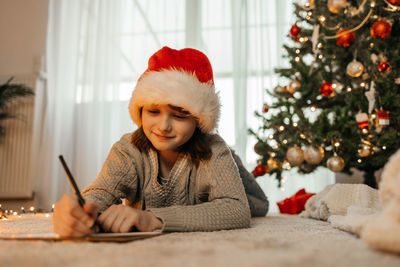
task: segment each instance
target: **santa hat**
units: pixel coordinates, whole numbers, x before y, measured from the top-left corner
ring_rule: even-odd
[[[212,67],[206,55],[196,49],[187,48],[180,50],[176,50],[168,47],[164,47],[150,57],[147,70],[142,75],[139,79],[132,95],[129,106],[129,110],[132,120],[139,126],[141,126],[141,109],[144,105],[151,104],[167,104],[180,107],[189,112],[198,119],[200,129],[204,132],[210,133],[216,128],[220,113],[220,103],[218,95],[215,90]]]

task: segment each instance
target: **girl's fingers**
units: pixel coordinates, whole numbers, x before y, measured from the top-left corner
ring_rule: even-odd
[[[80,236],[85,235],[92,234],[93,232],[90,225],[88,223],[84,223],[84,222],[76,218],[68,213],[63,213],[61,217],[61,221],[62,220],[64,225],[69,228],[73,231],[76,231]]]
[[[138,216],[134,215],[136,216],[130,216],[125,219],[120,226],[120,228],[119,228],[121,233],[126,233],[131,231],[133,227],[137,225],[138,223]]]
[[[86,234],[79,231],[70,227],[67,223],[63,222],[65,223],[60,223],[55,226],[54,228],[55,232],[61,236],[62,237],[81,237],[86,235]]]
[[[98,212],[97,214],[98,207],[97,209],[97,204],[93,202],[88,202],[87,204],[86,202],[83,208],[86,213],[90,215],[91,218],[95,221],[97,218]]]
[[[121,232],[121,229],[120,228],[123,223],[126,219],[126,217],[121,214],[118,216],[117,216],[112,226],[111,227],[111,231],[115,233]]]
[[[101,215],[98,220],[99,222],[102,226],[104,230],[110,232],[113,224],[116,219],[118,215],[116,211],[116,205],[114,205],[109,208],[102,214]]]

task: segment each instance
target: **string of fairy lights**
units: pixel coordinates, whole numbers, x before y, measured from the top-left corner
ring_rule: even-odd
[[[43,211],[39,209],[34,206],[30,206],[29,208],[25,208],[24,206],[21,206],[19,210],[8,209],[4,209],[1,203],[0,206],[0,220],[6,221],[10,219],[16,219],[21,218],[25,215],[34,215],[38,216],[40,215],[46,217],[50,217],[54,209],[54,205],[53,203],[51,211],[47,212]]]

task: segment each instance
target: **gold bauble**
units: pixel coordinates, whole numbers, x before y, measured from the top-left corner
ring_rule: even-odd
[[[316,165],[320,163],[324,157],[324,149],[320,146],[315,146],[309,145],[311,146],[307,146],[304,151],[304,159],[307,163]]]
[[[367,145],[362,145],[360,149],[358,149],[358,152],[361,157],[367,157],[371,155],[372,153],[371,147]]]
[[[329,11],[332,13],[337,14],[341,9],[346,7],[347,3],[347,1],[345,0],[328,0],[328,3],[327,3]]]
[[[304,153],[302,149],[298,146],[296,145],[290,148],[289,148],[286,154],[286,157],[288,161],[292,167],[299,166],[304,160]]]
[[[279,164],[277,160],[270,158],[269,160],[268,158],[267,165],[268,169],[270,170],[274,170],[279,168]]]
[[[343,158],[342,158],[338,156],[333,156],[327,160],[327,167],[331,170],[335,172],[340,172],[344,167],[345,166]]]
[[[364,68],[363,64],[359,62],[354,59],[354,60],[347,65],[346,73],[350,76],[353,77],[358,77],[362,75]]]

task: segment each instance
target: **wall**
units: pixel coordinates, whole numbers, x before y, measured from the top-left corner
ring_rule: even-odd
[[[48,0],[0,0],[0,34],[1,38],[0,47],[0,84],[13,75],[15,80],[19,80],[37,75],[41,67],[41,61],[45,54],[48,11]],[[22,206],[27,207],[31,205],[35,205],[35,199],[25,200],[3,200],[0,201],[4,209],[12,209],[17,210]]]
[[[0,34],[1,38],[0,47],[0,76],[12,75],[29,74],[39,71],[41,58],[45,53],[46,34],[48,6],[48,0],[0,0]]]

